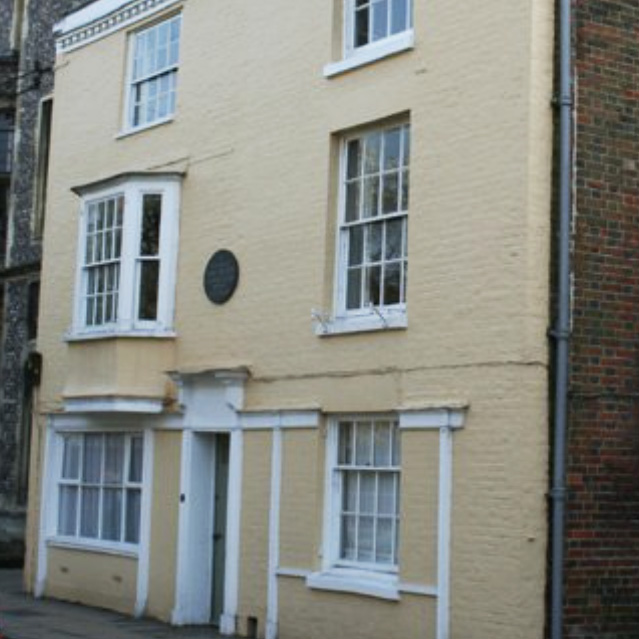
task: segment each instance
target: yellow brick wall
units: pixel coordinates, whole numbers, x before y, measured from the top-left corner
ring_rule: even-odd
[[[176,298],[176,337],[170,358],[177,369],[247,366],[246,408],[259,409],[317,406],[327,413],[379,411],[457,401],[470,403],[465,429],[454,436],[451,615],[453,639],[538,639],[543,625],[547,448],[547,356],[545,334],[548,318],[553,3],[548,0],[486,0],[482,3],[415,0],[415,50],[327,80],[322,65],[337,59],[340,2],[212,3],[206,0],[184,2],[177,113],[172,123],[120,138],[127,35],[122,31],[58,58],[49,199],[45,239],[40,348],[45,360],[41,412],[58,412],[65,385],[82,394],[82,367],[93,366],[92,348],[70,347],[61,339],[71,324],[79,202],[69,188],[127,171],[184,169]],[[409,229],[408,329],[402,331],[320,338],[312,332],[310,309],[330,310],[335,252],[336,148],[342,130],[409,113],[412,135]],[[374,599],[309,591],[301,579],[281,578],[281,639],[293,639],[311,624],[316,637],[430,637],[434,631],[434,599],[404,595],[400,604],[381,603]],[[284,433],[284,479],[282,499],[282,562],[309,569],[318,565],[323,505],[324,439],[322,431]],[[245,443],[240,582],[240,616],[265,616],[270,456],[270,434],[248,432]],[[436,433],[407,433],[404,531],[407,557],[402,556],[402,579],[426,581],[436,574],[434,506],[438,444]],[[241,266],[240,285],[225,306],[212,306],[202,291],[202,273],[209,256],[220,247],[234,250]],[[151,593],[159,615],[167,617],[173,576],[169,560],[155,566],[165,597]],[[158,380],[167,363],[135,354],[136,378]],[[167,443],[155,452],[175,471],[177,448]],[[116,387],[127,386],[128,365],[117,373]],[[166,535],[173,540],[177,523],[168,517]],[[348,635],[330,624],[344,616]],[[154,517],[162,501],[156,493]],[[36,529],[29,527],[33,549]]]

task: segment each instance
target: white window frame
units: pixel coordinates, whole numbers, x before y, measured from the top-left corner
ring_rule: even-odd
[[[53,497],[55,518],[51,522],[51,533],[46,540],[54,545],[92,549],[115,554],[138,556],[140,548],[144,542],[142,535],[144,534],[143,519],[145,515],[145,502],[148,498],[145,494],[145,479],[148,475],[147,465],[150,461],[147,449],[148,442],[144,432],[137,430],[82,430],[60,431],[55,434],[54,456],[53,460],[54,466],[55,493]],[[125,445],[123,465],[123,482],[113,487],[122,490],[125,496],[128,489],[134,489],[140,491],[140,507],[138,527],[139,538],[137,543],[102,539],[98,537],[83,537],[80,530],[81,508],[79,494],[76,506],[76,525],[77,535],[61,534],[59,527],[59,510],[61,506],[60,492],[63,485],[82,487],[82,455],[79,460],[79,479],[75,480],[62,478],[64,460],[65,438],[71,436],[81,436],[83,447],[86,435],[124,435]],[[131,442],[132,438],[140,438],[142,442],[142,474],[139,482],[130,482],[127,476],[131,455]],[[122,514],[121,527],[125,526],[126,497],[122,501]],[[101,530],[102,516],[102,506],[100,500],[98,530]],[[100,497],[105,483],[100,482]]]
[[[74,322],[67,339],[121,335],[160,336],[173,336],[177,252],[179,236],[180,177],[176,175],[139,176],[117,179],[107,185],[83,189],[78,231],[78,247],[74,310]],[[93,202],[119,196],[124,196],[124,209],[120,263],[120,279],[118,292],[117,321],[91,326],[86,324],[86,287],[87,271],[85,264],[88,205]],[[143,197],[147,194],[158,194],[162,196],[162,214],[160,230],[157,320],[137,320],[140,287],[139,282],[138,256],[141,230]]]
[[[395,414],[359,414],[337,416],[330,419],[328,425],[326,444],[324,503],[324,520],[321,571],[310,574],[306,580],[307,586],[316,589],[349,592],[392,600],[400,599],[399,564],[366,563],[341,559],[341,528],[342,476],[338,467],[339,435],[339,423],[349,421],[393,422],[400,438],[399,419]],[[389,471],[399,474],[401,486],[401,457],[398,468]],[[397,516],[401,515],[402,510],[398,509]]]
[[[414,44],[413,14],[414,0],[407,0],[407,15],[408,21],[406,29],[397,33],[361,46],[355,46],[355,14],[356,0],[344,0],[343,11],[343,59],[325,66],[324,71],[325,77],[331,77],[374,62],[413,48]]]
[[[173,121],[177,105],[177,79],[176,82],[176,96],[173,110],[161,117],[157,117],[150,121],[139,124],[134,124],[134,113],[135,103],[134,99],[135,85],[143,81],[139,79],[134,81],[135,53],[137,40],[141,35],[166,23],[176,20],[179,26],[180,36],[178,47],[178,59],[176,63],[165,67],[160,70],[152,72],[144,81],[149,80],[167,73],[174,73],[177,78],[179,74],[180,58],[182,42],[182,18],[180,13],[167,16],[152,24],[133,31],[128,37],[126,82],[124,104],[123,127],[118,137],[125,136]]]
[[[403,119],[391,123],[370,127],[356,133],[344,136],[340,142],[338,205],[336,235],[333,311],[332,316],[316,323],[315,331],[318,336],[356,332],[407,328],[407,305],[406,301],[390,305],[371,306],[348,310],[346,299],[347,294],[348,252],[348,231],[345,225],[346,205],[346,180],[348,143],[375,131],[381,132],[398,127],[409,127],[409,140],[412,147],[412,134],[409,120]],[[408,260],[408,221],[410,217],[410,186],[409,188],[407,210],[387,215],[382,214],[370,218],[371,225],[377,220],[406,219],[404,240],[406,252],[406,260]],[[408,171],[410,181],[411,161],[409,156]],[[407,281],[405,276],[400,286],[405,287]],[[408,299],[404,289],[404,300]],[[382,189],[378,197],[382,198]]]

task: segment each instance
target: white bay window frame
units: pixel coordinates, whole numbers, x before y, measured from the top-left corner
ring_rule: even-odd
[[[129,177],[122,177],[94,186],[80,187],[74,190],[82,197],[78,231],[79,241],[73,324],[68,339],[117,335],[172,336],[175,295],[175,285],[179,227],[180,187],[181,176],[177,174],[140,175],[136,174]],[[124,206],[119,261],[119,279],[115,320],[92,325],[87,323],[87,306],[89,267],[86,262],[89,212],[92,205],[122,197]],[[151,258],[159,263],[156,319],[141,319],[138,315],[140,300],[142,262],[149,260],[140,254],[144,198],[148,195],[161,195],[161,215],[158,253]]]

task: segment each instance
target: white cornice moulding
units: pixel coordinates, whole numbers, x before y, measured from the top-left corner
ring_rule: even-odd
[[[436,429],[443,428],[458,429],[463,428],[467,407],[450,407],[414,409],[399,410],[399,427],[404,430],[409,429]]]
[[[164,407],[164,398],[136,398],[114,397],[105,398],[101,397],[90,397],[74,398],[68,397],[63,399],[65,412],[70,413],[136,413],[157,414],[162,412]]]
[[[56,49],[58,53],[67,52],[86,45],[109,35],[171,6],[183,2],[183,0],[98,0],[86,7],[67,16],[55,25],[54,30],[56,37]]]
[[[293,410],[252,411],[240,412],[239,417],[240,426],[245,429],[299,428],[318,428],[320,420],[320,410]]]

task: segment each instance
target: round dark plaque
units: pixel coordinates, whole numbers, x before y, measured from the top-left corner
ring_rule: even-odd
[[[206,294],[210,301],[216,304],[223,304],[229,300],[233,294],[237,286],[239,278],[239,265],[233,253],[228,250],[218,250],[210,259],[207,264],[204,274],[203,283]]]

